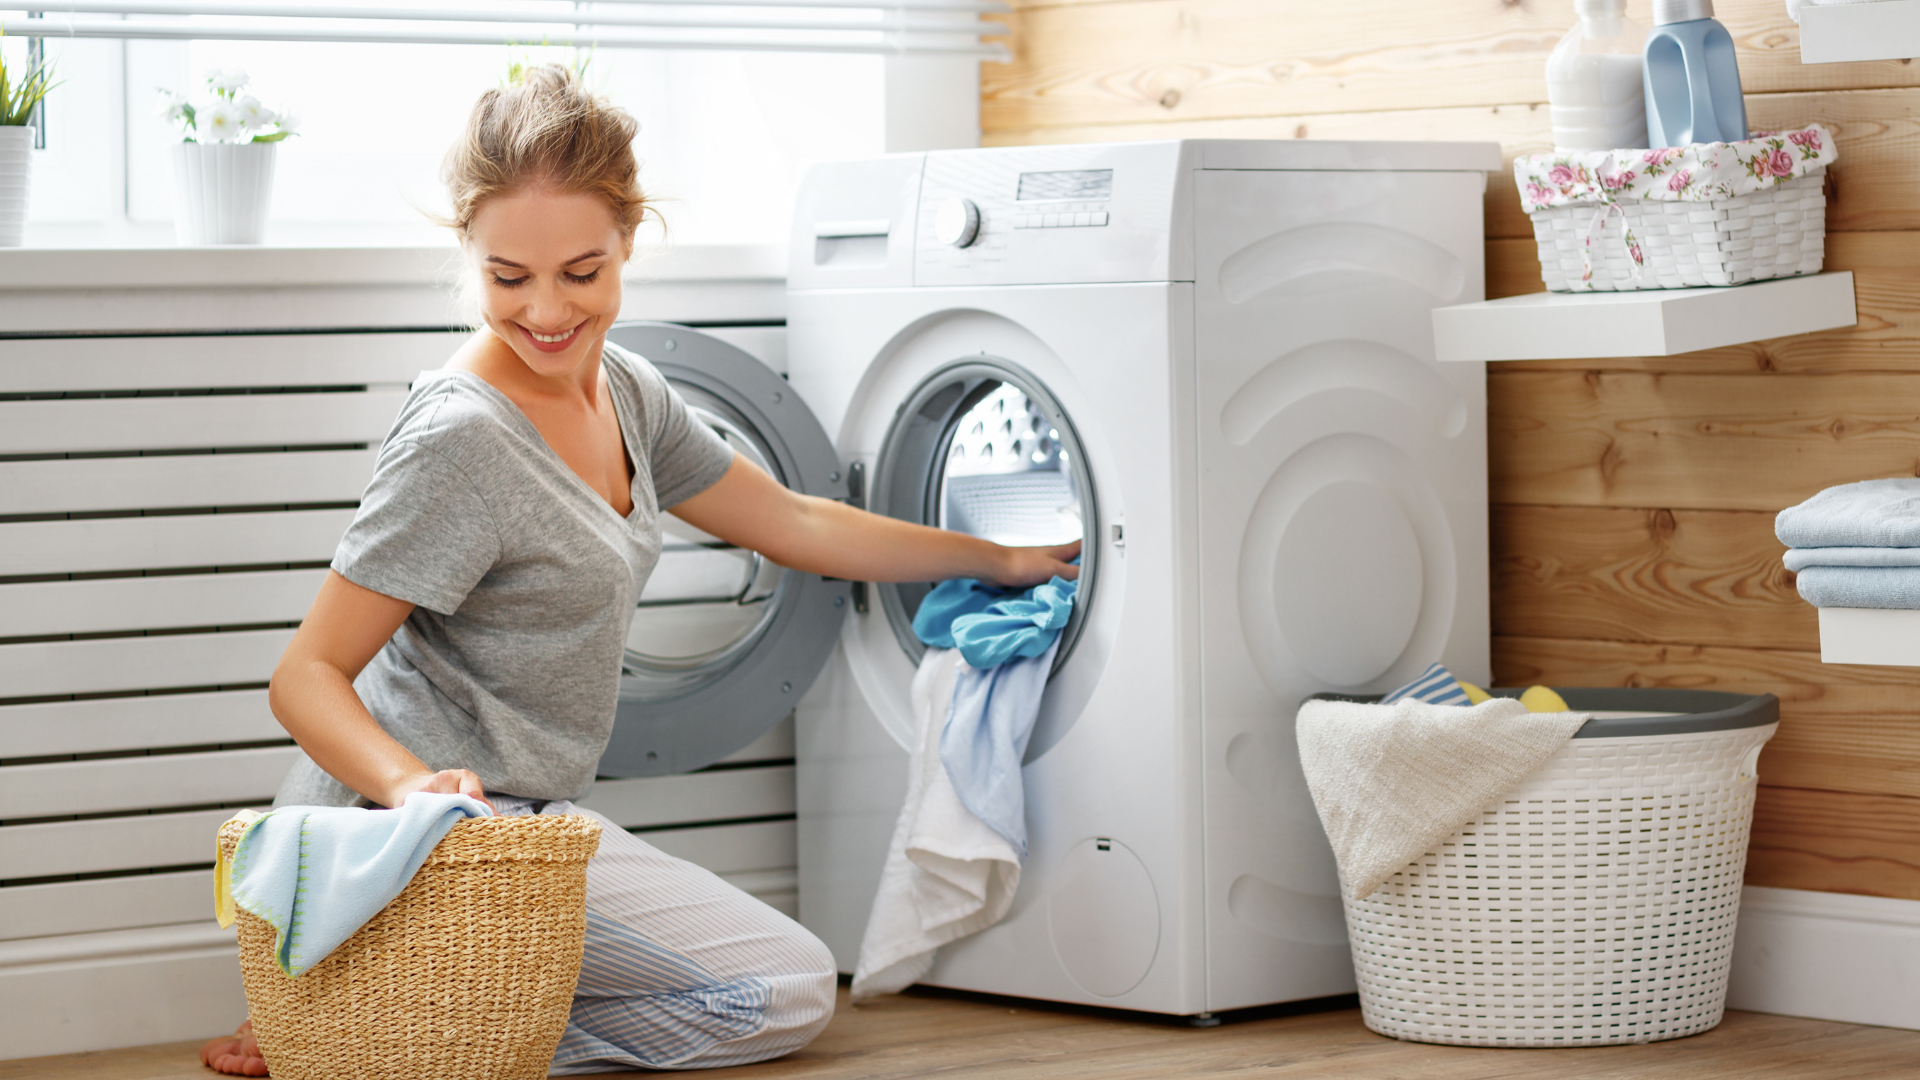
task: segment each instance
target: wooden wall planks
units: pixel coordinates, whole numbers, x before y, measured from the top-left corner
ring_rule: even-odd
[[[1827,267],[1855,271],[1860,321],[1856,327],[1670,357],[1496,364],[1488,375],[1494,574],[1495,675],[1497,682],[1709,687],[1780,695],[1784,722],[1760,765],[1765,786],[1748,880],[1758,884],[1920,898],[1920,671],[1820,664],[1814,611],[1798,599],[1771,532],[1772,514],[1832,483],[1920,471],[1920,187],[1920,65],[1900,61],[1806,66],[1798,61],[1798,32],[1777,0],[1718,0],[1717,17],[1733,31],[1754,127],[1823,123],[1834,129],[1842,157],[1831,173]],[[983,65],[983,142],[999,146],[1187,137],[1498,140],[1508,157],[1549,148],[1543,69],[1546,53],[1572,20],[1571,5],[1553,0],[1363,0],[1329,6],[1297,0],[1013,0],[1013,63]],[[1486,202],[1489,297],[1540,291],[1539,263],[1509,172],[1491,177]],[[1629,0],[1629,14],[1647,24],[1651,0]]]

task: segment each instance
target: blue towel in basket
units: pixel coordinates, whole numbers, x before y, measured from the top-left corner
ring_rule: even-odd
[[[295,978],[315,966],[399,895],[448,831],[462,818],[492,816],[484,804],[468,796],[415,792],[397,810],[304,806],[283,807],[264,814],[243,811],[241,817],[252,822],[235,848],[231,865],[222,862],[217,871],[217,911],[222,927],[233,925],[236,907],[256,915],[276,929],[275,959],[284,974]]]

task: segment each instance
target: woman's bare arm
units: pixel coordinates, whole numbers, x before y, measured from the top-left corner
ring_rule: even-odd
[[[719,483],[673,507],[671,512],[690,524],[735,545],[757,551],[782,566],[831,577],[874,582],[928,581],[967,576],[1018,588],[1039,584],[1056,575],[1072,580],[1079,569],[1066,561],[1078,555],[1080,543],[1052,547],[1010,548],[960,533],[917,525],[862,511],[836,501],[794,493],[738,454]]]
[[[275,669],[269,688],[269,703],[276,717],[317,765],[358,793],[380,806],[397,807],[414,791],[468,794],[485,801],[482,783],[470,770],[430,770],[381,728],[353,690],[353,680],[412,612],[413,604],[364,588],[330,570],[309,612]]]

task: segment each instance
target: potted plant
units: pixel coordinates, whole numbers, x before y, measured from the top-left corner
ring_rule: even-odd
[[[162,116],[178,127],[184,137],[174,150],[176,234],[182,245],[255,244],[262,242],[270,203],[277,145],[296,130],[293,116],[264,107],[253,95],[241,93],[250,84],[246,72],[213,70],[206,76],[207,96],[197,105],[188,97],[163,90]]]
[[[32,65],[20,79],[0,57],[0,246],[21,246],[23,240],[29,185],[29,170],[35,133],[29,122],[35,109],[54,85],[49,80],[49,68],[43,63]]]

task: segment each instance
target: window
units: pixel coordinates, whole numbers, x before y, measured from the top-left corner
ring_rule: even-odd
[[[241,68],[251,76],[250,90],[271,108],[289,108],[300,117],[300,134],[280,144],[269,243],[439,243],[446,238],[426,217],[442,205],[438,166],[480,92],[502,80],[510,62],[585,62],[586,81],[637,116],[643,185],[658,201],[673,245],[785,244],[794,190],[810,163],[909,148],[897,134],[914,126],[888,111],[889,88],[924,110],[927,93],[898,93],[903,72],[933,71],[949,97],[977,95],[975,62],[842,54],[655,49],[202,40],[48,40],[45,48],[61,83],[47,100],[47,148],[36,152],[27,242],[50,246],[172,243],[172,128],[156,112],[161,89],[197,90],[209,69]],[[25,60],[26,39],[8,35],[0,43],[10,65]],[[946,103],[972,117],[975,103]]]

